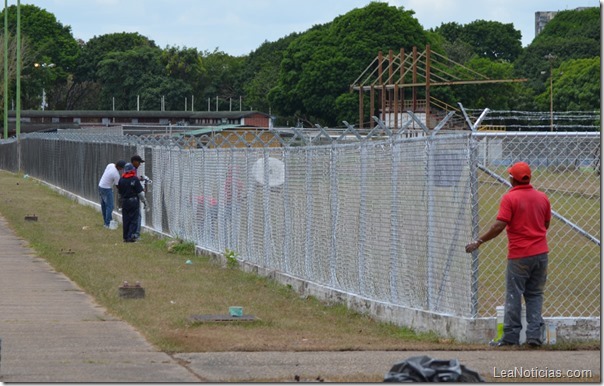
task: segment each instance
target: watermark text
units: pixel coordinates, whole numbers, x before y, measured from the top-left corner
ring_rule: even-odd
[[[515,378],[552,378],[550,379],[559,378],[566,378],[570,379],[577,378],[592,378],[593,374],[592,370],[585,370],[587,369],[578,370],[566,369],[568,370],[555,369],[551,369],[547,367],[542,368],[538,367],[516,367],[505,369],[494,367],[493,370],[493,377],[498,379]]]

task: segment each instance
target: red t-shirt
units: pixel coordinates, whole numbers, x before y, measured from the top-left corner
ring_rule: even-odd
[[[497,219],[507,223],[508,249],[508,259],[522,258],[536,255],[548,252],[545,223],[551,220],[551,208],[549,200],[544,193],[536,190],[529,184],[515,186],[502,197]]]

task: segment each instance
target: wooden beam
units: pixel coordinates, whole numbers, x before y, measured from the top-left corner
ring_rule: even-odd
[[[452,85],[473,84],[484,84],[507,83],[514,83],[525,82],[529,80],[524,78],[520,78],[518,79],[489,80],[460,81],[433,82],[430,83],[430,86],[448,86]],[[426,86],[426,82],[420,83],[399,83],[398,86],[400,88],[413,87],[422,87]],[[369,91],[371,88],[371,86],[365,86],[361,88],[365,91]],[[390,84],[385,87],[389,89],[394,89],[394,84]],[[353,90],[357,90],[362,89],[359,87],[354,85]]]

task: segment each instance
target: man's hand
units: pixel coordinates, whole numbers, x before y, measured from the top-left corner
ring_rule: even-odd
[[[465,248],[466,253],[470,253],[474,251],[479,248],[479,247],[482,243],[482,240],[479,240],[481,239],[473,241],[473,242],[466,245]]]

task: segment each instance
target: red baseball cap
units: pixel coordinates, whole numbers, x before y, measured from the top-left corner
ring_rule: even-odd
[[[521,182],[530,180],[531,176],[531,171],[530,167],[527,163],[523,162],[517,162],[508,169],[508,171],[513,178],[518,181]]]

